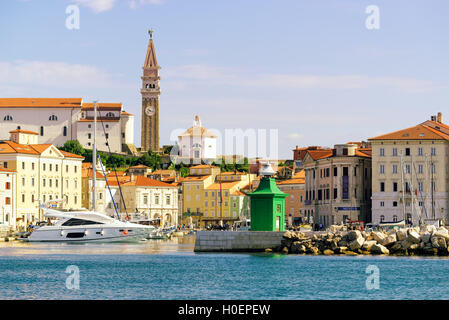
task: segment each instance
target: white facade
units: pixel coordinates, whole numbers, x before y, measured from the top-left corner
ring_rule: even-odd
[[[193,127],[190,128],[184,133],[178,137],[179,145],[179,154],[181,158],[198,159],[216,159],[217,153],[217,137],[205,128],[201,126],[201,122],[199,116],[196,116],[195,118]]]
[[[32,143],[39,144],[52,144],[60,148],[67,140],[78,140],[85,149],[93,149],[93,103],[83,103],[82,98],[0,98],[0,140],[8,140],[9,132],[17,129],[36,132],[38,141]],[[109,151],[103,130],[103,123],[107,134],[111,152],[116,153],[127,152],[123,144],[133,145],[134,135],[134,115],[122,111],[122,103],[97,103],[97,149],[105,152]]]
[[[14,229],[16,229],[16,173],[10,170],[4,169],[0,167],[0,224],[4,224],[8,225]]]

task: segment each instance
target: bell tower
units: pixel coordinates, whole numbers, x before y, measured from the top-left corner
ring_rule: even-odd
[[[150,37],[143,69],[142,84],[141,92],[142,98],[142,115],[141,138],[141,151],[151,151],[155,152],[159,151],[159,98],[160,94],[159,79],[160,81],[159,72],[160,67],[157,62],[154,45],[152,37],[153,32],[150,28],[149,33]]]

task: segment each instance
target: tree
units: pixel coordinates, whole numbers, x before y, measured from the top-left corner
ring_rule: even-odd
[[[60,150],[75,154],[82,156],[84,156],[85,152],[85,150],[78,140],[69,140],[65,142],[64,146],[60,148]]]

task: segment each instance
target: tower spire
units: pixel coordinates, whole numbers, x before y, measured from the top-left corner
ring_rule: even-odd
[[[153,39],[153,30],[149,28],[148,32],[150,36],[149,42],[148,45],[147,52],[144,65],[143,67],[146,68],[157,68],[159,67],[157,62],[154,44]]]

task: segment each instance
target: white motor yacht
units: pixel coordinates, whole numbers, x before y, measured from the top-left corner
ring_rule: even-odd
[[[87,211],[76,211],[64,212],[46,208],[46,206],[40,206],[44,211],[45,218],[57,219],[54,223],[36,227],[28,237],[28,241],[33,242],[74,242],[78,241],[89,242],[112,242],[135,241],[146,239],[155,231],[155,227],[142,225],[118,220],[97,212]]]

